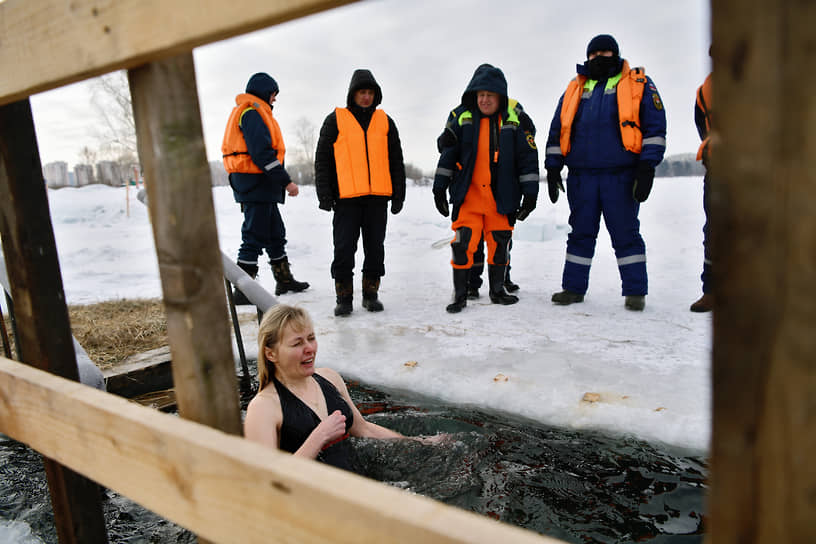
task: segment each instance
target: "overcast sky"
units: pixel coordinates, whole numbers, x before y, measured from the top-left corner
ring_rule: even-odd
[[[350,77],[355,68],[370,68],[383,90],[382,108],[395,120],[401,135],[405,159],[426,171],[434,170],[437,157],[435,142],[450,109],[456,106],[475,68],[484,61],[500,67],[507,77],[509,94],[521,102],[538,127],[541,152],[558,99],[574,75],[576,63],[583,62],[588,41],[600,32],[615,35],[623,57],[633,66],[644,66],[661,94],[668,114],[667,154],[695,152],[699,141],[693,122],[694,92],[709,71],[710,11],[708,0],[681,0],[674,2],[649,2],[626,0],[605,3],[540,0],[495,1],[485,0],[369,0],[196,49],[194,55],[207,155],[210,160],[220,160],[220,145],[226,120],[238,94],[242,92],[250,75],[263,70],[273,76],[282,88],[274,109],[289,147],[295,146],[294,132],[297,119],[307,117],[318,129],[326,115],[336,106],[344,106]],[[65,160],[72,169],[82,146],[98,147],[99,118],[90,102],[91,84],[85,81],[31,97],[42,163]]]

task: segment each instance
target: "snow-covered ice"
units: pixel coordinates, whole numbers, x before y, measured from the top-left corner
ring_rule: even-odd
[[[288,238],[287,251],[296,279],[312,283],[308,291],[280,296],[279,301],[305,307],[313,316],[319,343],[318,363],[370,384],[414,391],[459,404],[475,405],[559,426],[602,429],[706,453],[710,434],[710,387],[711,314],[692,314],[687,307],[701,294],[703,209],[701,178],[658,178],[650,199],[641,206],[641,232],[646,240],[650,288],[644,313],[625,311],[615,258],[605,227],[601,228],[585,303],[563,307],[551,304],[549,296],[560,288],[569,210],[564,195],[555,206],[548,202],[546,184],[541,185],[538,207],[527,220],[516,225],[512,255],[512,279],[521,286],[519,304],[508,306],[490,305],[483,285],[481,300],[471,301],[460,315],[444,312],[452,291],[449,248],[434,248],[434,243],[451,236],[450,221],[436,213],[430,188],[409,185],[404,211],[389,218],[386,242],[386,273],[379,292],[386,311],[372,314],[360,307],[362,248],[357,253],[354,314],[346,318],[333,317],[334,288],[329,269],[332,257],[331,214],[318,209],[314,188],[306,185],[282,207]],[[96,185],[47,191],[68,304],[89,303],[107,299],[162,296],[148,211],[136,198],[135,189]],[[228,186],[212,188],[221,249],[232,258],[237,254],[242,216]],[[256,327],[253,322],[242,329],[248,357],[256,357]],[[259,282],[274,293],[274,278],[263,257]],[[581,402],[586,392],[600,393],[600,402]],[[501,373],[507,380],[494,380]]]

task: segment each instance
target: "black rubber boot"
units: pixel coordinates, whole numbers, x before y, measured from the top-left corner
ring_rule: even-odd
[[[305,290],[309,287],[309,283],[296,281],[292,274],[287,256],[270,262],[276,283],[275,296],[284,294],[290,291],[295,292],[300,292]]]
[[[241,305],[252,305],[252,302],[247,298],[245,294],[238,289],[234,287],[233,297],[233,301],[236,306]],[[257,264],[252,264],[237,262],[238,266],[254,279],[257,277],[258,269]]]
[[[512,281],[510,277],[510,265],[507,265],[503,285],[505,289],[508,293],[514,293],[520,289],[520,286]]]
[[[447,313],[457,313],[466,307],[467,303],[468,286],[468,280],[470,273],[470,269],[459,269],[453,268],[453,276],[454,292],[452,301],[446,308]]]
[[[371,312],[378,312],[384,310],[384,305],[378,300],[378,291],[380,283],[380,278],[368,277],[364,276],[362,282],[362,304],[364,308]]]
[[[626,295],[625,298],[625,308],[629,310],[636,311],[643,311],[645,306],[645,295]]]
[[[488,265],[489,291],[489,296],[492,303],[506,305],[515,304],[519,300],[517,296],[508,294],[505,290],[504,286],[506,270],[506,265]]]
[[[551,298],[552,302],[561,305],[568,305],[574,303],[579,303],[584,301],[584,295],[572,292],[565,289],[563,291],[553,294]]]
[[[337,304],[334,310],[334,316],[346,316],[352,313],[353,309],[352,303],[353,297],[353,283],[351,279],[347,280],[341,281],[335,281],[336,299]]]

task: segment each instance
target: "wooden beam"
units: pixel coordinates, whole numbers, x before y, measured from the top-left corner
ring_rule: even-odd
[[[7,0],[0,3],[0,74],[0,105],[22,99],[34,94],[119,69],[129,68],[171,56],[192,51],[194,47],[246,33],[348,3],[351,0],[234,0],[227,2],[220,0],[127,0],[110,1],[86,0]]]
[[[6,262],[14,264],[7,269],[18,335],[17,353],[20,360],[69,379],[79,381],[79,376],[43,176],[39,156],[30,104],[28,99],[0,107],[0,196],[0,232]],[[44,459],[58,535],[62,543],[108,542],[101,507],[99,490],[95,484],[49,459]]]
[[[816,356],[816,214],[812,213],[816,194],[816,73],[813,69],[815,2],[777,1],[712,0],[715,128],[721,133],[722,143],[712,153],[712,205],[716,306],[714,311],[712,469],[709,509],[711,541],[720,544],[758,542],[812,542],[816,531]]]
[[[232,353],[223,277],[208,164],[204,146],[192,53],[185,54],[130,70],[129,76],[140,161],[143,166],[151,221],[159,265],[172,359],[173,375],[180,415],[234,434],[242,434],[234,359]]]
[[[558,541],[416,495],[323,464],[298,458],[214,429],[152,410],[81,384],[67,381],[0,357],[0,432],[20,441],[132,499],[156,513],[215,542],[244,544],[278,542],[329,543],[429,542],[438,543],[554,543]]]

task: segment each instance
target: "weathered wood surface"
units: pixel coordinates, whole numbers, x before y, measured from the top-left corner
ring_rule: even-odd
[[[712,1],[715,123],[723,139],[712,155],[714,263],[717,302],[713,318],[713,424],[709,521],[710,541],[719,544],[759,542],[811,543],[816,533],[816,301],[816,115],[816,79],[813,23],[816,19],[816,3],[787,0],[775,2],[716,0]]]
[[[214,542],[247,544],[275,542],[380,544],[384,542],[462,543],[553,543],[557,541],[318,463],[301,459],[213,429],[141,406],[111,394],[59,378],[11,360],[0,358],[0,431],[65,464],[142,505]]]
[[[107,391],[127,398],[145,394],[159,390],[173,387],[170,348],[165,346],[129,357],[119,364],[103,371]]]
[[[173,376],[180,414],[184,417],[235,434],[241,434],[240,412],[221,262],[209,170],[204,145],[192,52],[128,70],[140,160],[143,168],[161,280],[172,360]]]
[[[0,107],[0,229],[5,261],[14,264],[7,269],[16,320],[18,359],[74,381],[79,381],[79,375],[44,182],[30,105],[27,99]],[[44,460],[58,536],[63,543],[94,543],[107,541],[98,488],[95,484],[49,459]]]
[[[242,34],[348,3],[351,0],[267,0],[260,2],[253,0],[115,0],[8,0],[0,3],[0,74],[0,105],[22,99],[34,94],[119,69],[129,68],[189,51],[195,47]]]

